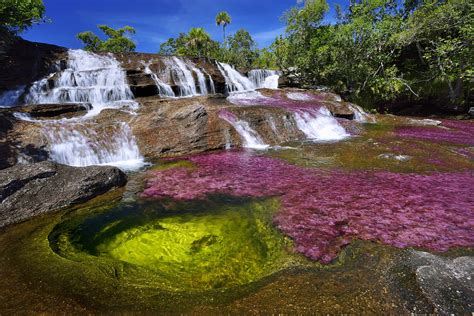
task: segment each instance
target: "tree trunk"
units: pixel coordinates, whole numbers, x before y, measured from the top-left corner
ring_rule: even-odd
[[[227,43],[226,45],[226,35],[225,30],[226,26],[224,24],[223,29],[223,38],[224,42],[222,43],[224,43],[224,47],[226,47]]]

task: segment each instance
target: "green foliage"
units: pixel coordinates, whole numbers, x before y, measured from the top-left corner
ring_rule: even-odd
[[[135,51],[136,47],[135,43],[131,39],[126,36],[135,34],[135,30],[133,27],[127,26],[118,29],[114,29],[106,25],[98,25],[98,27],[108,38],[105,40],[100,39],[97,35],[90,31],[83,32],[79,33],[76,37],[83,42],[85,46],[84,49],[89,51],[98,52],[111,52],[115,53],[130,52]]]
[[[220,53],[219,44],[211,39],[210,35],[202,28],[191,28],[187,34],[181,32],[177,38],[171,38],[161,44],[159,53],[163,55],[173,55],[195,57],[199,57],[216,58]]]
[[[227,40],[227,47],[225,57],[225,62],[235,65],[240,68],[244,68],[246,69],[251,68],[252,64],[256,60],[258,55],[256,47],[256,44],[250,34],[245,29],[239,29],[233,36],[229,36]]]
[[[43,22],[45,8],[42,0],[0,0],[0,27],[14,33],[18,33],[27,29],[37,23]]]
[[[223,11],[218,13],[215,19],[217,27],[218,26],[222,26],[223,30],[223,34],[224,42],[226,41],[226,37],[225,30],[226,26],[230,24],[232,20],[231,19],[230,15],[225,11]]]
[[[473,5],[469,1],[461,0],[442,1],[438,0],[407,0],[402,7],[394,0],[370,0],[352,1],[348,9],[336,8],[338,19],[336,24],[324,24],[323,20],[328,7],[324,0],[306,0],[304,4],[291,9],[284,16],[287,26],[285,36],[275,40],[271,47],[276,56],[275,60],[280,68],[304,85],[325,85],[362,103],[378,103],[402,98],[407,99],[429,98],[447,94],[451,103],[462,103],[467,94],[469,81],[473,73],[472,57],[473,19]],[[447,91],[430,89],[433,82],[444,83]]]

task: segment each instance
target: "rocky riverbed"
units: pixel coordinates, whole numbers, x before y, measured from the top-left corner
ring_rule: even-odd
[[[267,313],[441,313],[470,313],[474,307],[473,259],[474,201],[469,191],[474,185],[474,121],[442,118],[419,118],[371,114],[327,91],[299,89],[285,86],[284,77],[276,90],[278,71],[260,71],[259,81],[253,81],[252,74],[210,60],[177,58],[150,54],[98,55],[23,41],[11,51],[4,68],[11,70],[1,81],[0,122],[0,291],[0,313],[35,312],[58,313],[72,312]],[[32,68],[34,72],[12,71],[19,64]],[[25,50],[17,54],[19,48],[36,48],[36,53]],[[31,53],[36,57],[34,65],[28,63]]]

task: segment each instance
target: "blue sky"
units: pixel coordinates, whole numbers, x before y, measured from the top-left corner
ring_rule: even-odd
[[[222,10],[228,11],[232,18],[232,23],[227,28],[227,34],[231,34],[240,28],[244,28],[250,32],[260,47],[268,46],[274,39],[278,35],[284,31],[284,26],[280,18],[285,11],[296,5],[297,0],[44,0],[47,16],[52,22],[36,26],[21,35],[28,40],[54,44],[71,48],[82,48],[81,43],[74,37],[78,32],[90,30],[100,34],[95,25],[106,24],[115,28],[129,25],[135,28],[137,33],[133,38],[137,44],[137,51],[154,53],[158,51],[159,45],[170,37],[174,37],[181,32],[186,32],[192,27],[204,27],[215,40],[222,40],[222,30],[215,25],[215,15]],[[335,1],[328,1],[333,9]]]

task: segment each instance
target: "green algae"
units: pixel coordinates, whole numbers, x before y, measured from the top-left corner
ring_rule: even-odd
[[[62,257],[82,262],[93,261],[97,264],[101,262],[112,262],[126,267],[120,269],[122,277],[140,279],[146,275],[150,286],[170,290],[200,291],[235,287],[256,281],[288,266],[290,261],[288,252],[292,244],[271,226],[271,214],[280,207],[278,201],[274,199],[256,201],[231,201],[224,203],[213,201],[203,202],[171,203],[172,207],[153,202],[128,204],[92,214],[77,215],[65,220],[54,228],[49,237],[51,248]]]
[[[195,167],[193,163],[187,160],[178,160],[176,161],[159,161],[151,167],[150,166],[149,170],[156,171],[160,171],[175,168],[187,168],[192,169]]]

